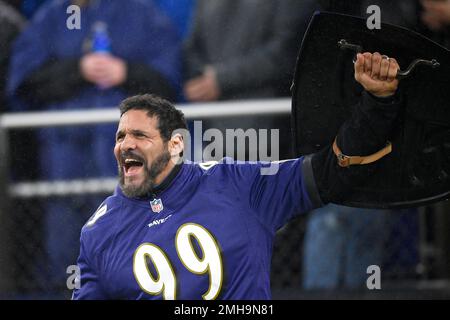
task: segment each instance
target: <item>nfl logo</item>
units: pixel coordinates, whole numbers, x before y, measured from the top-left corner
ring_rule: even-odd
[[[152,211],[155,213],[158,213],[162,211],[163,209],[163,205],[161,199],[155,199],[151,201],[150,202]]]

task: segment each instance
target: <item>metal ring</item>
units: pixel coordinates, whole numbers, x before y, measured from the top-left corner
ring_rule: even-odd
[[[382,59],[387,59],[385,60],[390,61],[390,58],[386,55],[382,55]]]

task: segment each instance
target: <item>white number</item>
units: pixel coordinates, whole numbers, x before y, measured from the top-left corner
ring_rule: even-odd
[[[145,243],[140,245],[135,252],[133,260],[133,269],[134,275],[139,285],[144,292],[154,295],[162,293],[165,300],[174,300],[176,293],[176,282],[174,273],[168,259],[160,248],[150,243]],[[158,274],[156,281],[151,274],[147,264],[147,256],[151,260]]]
[[[206,300],[213,300],[218,296],[221,290],[223,281],[223,267],[219,247],[213,236],[204,227],[192,223],[188,223],[181,226],[176,233],[175,243],[177,252],[180,259],[184,266],[191,272],[195,274],[202,274],[209,273],[209,287],[207,292],[201,296]],[[165,300],[172,300],[176,298],[176,278],[170,262],[165,254],[158,246],[148,243],[144,243],[136,249],[133,259],[133,270],[136,280],[143,291],[150,294],[155,295],[162,294]],[[158,274],[156,280],[152,275],[148,268],[147,257],[151,260]],[[200,259],[194,249],[192,242],[193,237],[197,240],[202,252],[202,258]]]
[[[107,205],[105,204],[98,209],[87,223],[86,225],[89,227],[93,225],[98,219],[107,213]]]
[[[208,170],[214,166],[218,164],[218,162],[216,161],[206,161],[208,162],[199,163],[199,165],[202,169],[207,170]]]
[[[191,272],[195,274],[203,274],[209,271],[210,283],[208,291],[202,296],[204,300],[212,300],[216,298],[221,289],[223,277],[222,264],[218,246],[211,234],[204,228],[195,224],[184,224],[178,231],[176,237],[176,244],[178,256],[185,267]],[[201,260],[197,255],[191,243],[191,237],[196,238],[201,248],[203,257]]]

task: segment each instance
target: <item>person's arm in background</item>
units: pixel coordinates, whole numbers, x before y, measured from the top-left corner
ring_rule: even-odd
[[[26,91],[27,87],[26,85],[27,79],[31,77],[34,73],[51,60],[52,52],[52,43],[53,26],[57,23],[56,17],[59,13],[58,6],[54,1],[43,6],[35,15],[33,19],[16,39],[12,47],[6,91],[8,99],[12,101],[22,100],[25,104],[19,103],[21,109],[22,107],[31,108],[37,106],[29,103],[36,101],[34,98],[34,92],[30,91]],[[66,75],[58,81],[64,82]]]
[[[217,80],[222,91],[227,92],[239,91],[243,86],[244,88],[260,87],[270,84],[281,84],[286,87],[288,92],[289,86],[295,66],[296,58],[301,41],[310,19],[314,11],[318,9],[315,1],[305,0],[307,1],[286,0],[288,1],[278,1],[277,10],[273,24],[273,34],[263,47],[255,48],[246,55],[241,57],[228,60],[222,64],[212,66],[216,70]]]
[[[52,39],[53,29],[58,20],[56,18],[60,11],[57,3],[52,2],[47,4],[40,10],[36,14],[25,30],[19,35],[13,45],[9,69],[9,73],[7,87],[7,94],[10,99],[20,99],[27,102],[28,108],[35,106],[39,103],[51,102],[59,99],[63,96],[72,95],[76,94],[79,87],[83,84],[82,80],[77,71],[77,63],[75,58],[62,61],[55,60],[52,56]]]
[[[79,60],[75,58],[71,59],[59,59],[51,58],[24,79],[17,90],[17,94],[23,99],[29,102],[37,104],[47,104],[67,100],[75,96],[80,92],[82,88],[89,84],[82,76],[79,69]]]
[[[1,2],[0,3],[0,112],[5,111],[6,95],[5,88],[9,61],[11,54],[11,47],[13,42],[25,25],[25,21],[23,17],[11,7]]]
[[[75,96],[85,87],[91,85],[100,85],[106,89],[113,87],[120,86],[127,91],[130,95],[144,92],[150,88],[152,91],[169,99],[174,99],[175,95],[172,88],[168,82],[160,73],[143,63],[128,63],[124,60],[117,57],[101,54],[87,54],[80,59],[51,59],[25,79],[18,90],[19,94],[24,98],[30,99],[38,103],[52,103],[67,100]]]
[[[82,89],[91,85],[99,85],[106,89],[119,86],[130,95],[145,92],[152,92],[170,99],[175,99],[173,86],[164,74],[164,70],[151,67],[159,62],[153,53],[148,55],[150,62],[145,61],[128,63],[125,59],[107,54],[88,53],[81,57],[55,58],[51,51],[51,36],[52,29],[57,20],[52,17],[60,12],[51,9],[58,7],[50,7],[49,9],[40,11],[29,27],[19,38],[15,46],[13,60],[11,66],[11,74],[12,78],[9,88],[9,93],[20,97],[26,101],[40,105],[67,100],[79,94]],[[172,42],[160,40],[161,46],[167,45],[167,51],[171,49],[173,40],[164,24],[158,19],[150,19],[153,32],[147,31],[153,35],[158,34],[160,38],[168,39]],[[162,48],[158,48],[162,54],[167,53]],[[143,42],[143,46],[150,45]],[[142,19],[146,16],[141,15]]]
[[[192,20],[191,27],[185,40],[183,44],[183,58],[183,80],[186,81],[193,78],[197,77],[203,73],[205,57],[201,37],[202,39],[202,33],[206,31],[203,29],[207,27],[202,24],[203,10],[202,11],[203,5],[201,5],[201,0],[198,0],[195,6],[194,13],[192,16]]]

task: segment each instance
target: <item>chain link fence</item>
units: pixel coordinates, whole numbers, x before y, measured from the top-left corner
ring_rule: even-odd
[[[315,221],[321,213],[313,212],[297,217],[279,231],[275,239],[271,273],[273,295],[274,299],[347,298],[381,297],[388,298],[411,297],[450,298],[450,237],[447,231],[450,226],[450,206],[448,201],[410,211],[394,211],[370,218],[358,228],[351,218],[336,220],[326,217],[319,222]],[[36,180],[36,144],[14,138],[14,129],[9,127],[8,136],[0,129],[0,135],[8,148],[2,147],[1,160],[2,174],[0,186],[3,190],[0,200],[0,216],[2,220],[0,238],[0,270],[3,275],[0,284],[0,298],[17,299],[69,299],[72,292],[67,289],[66,281],[69,275],[66,271],[67,266],[75,263],[79,248],[78,238],[82,225],[96,209],[102,199],[108,196],[113,190],[116,178],[75,181],[68,183],[40,182]],[[57,263],[53,265],[48,251],[49,241],[48,227],[49,219],[56,219],[62,233],[74,230],[73,242],[68,245],[71,249],[56,257]],[[381,271],[381,290],[368,290],[367,281],[372,274],[367,272],[368,265],[363,265],[356,271],[354,263],[360,258],[349,259],[351,252],[361,253],[374,252],[376,247],[380,249],[376,262]],[[330,237],[324,246],[314,246],[324,227],[349,225],[357,242],[351,239],[346,231],[342,232],[346,236],[339,250],[332,249],[336,261],[327,260],[326,251],[338,243]],[[325,265],[312,266],[318,279],[329,279],[331,274],[337,275],[335,280],[327,282],[321,287],[309,287],[305,285],[312,267],[305,262],[306,252],[312,248],[316,255],[324,255]],[[62,208],[58,215],[48,218],[48,204]],[[349,284],[342,279],[352,276],[353,272],[359,273],[358,281]],[[77,218],[64,213],[64,207],[76,208]],[[373,234],[368,238],[370,226]],[[383,227],[372,228],[378,223]],[[23,159],[16,161],[22,153]],[[11,158],[6,164],[7,154]]]
[[[8,263],[11,271],[12,284],[8,292],[3,292],[1,296],[22,299],[63,299],[70,298],[71,293],[66,286],[66,269],[52,270],[46,263],[48,259],[45,243],[46,239],[45,228],[45,203],[55,200],[62,200],[69,206],[75,207],[82,217],[79,221],[87,220],[90,215],[96,208],[85,204],[89,195],[73,195],[64,197],[41,197],[19,198],[13,197],[10,207],[15,209],[10,211],[8,227],[10,259]],[[407,290],[410,295],[414,290],[419,298],[428,287],[435,289],[437,295],[450,289],[450,283],[445,283],[449,279],[448,240],[438,235],[440,229],[448,228],[450,222],[445,216],[448,212],[438,210],[440,206],[444,207],[445,203],[435,207],[422,208],[420,213],[424,219],[420,235],[423,239],[413,245],[404,242],[416,229],[416,225],[402,224],[387,237],[380,239],[385,249],[381,266],[383,290]],[[331,298],[347,295],[351,292],[363,292],[368,295],[365,281],[361,283],[361,287],[356,289],[343,286],[332,287],[328,289],[306,290],[303,283],[303,266],[304,242],[308,215],[296,218],[278,232],[275,241],[271,277],[274,298],[291,298],[308,297],[308,293],[314,297],[318,291],[332,292]],[[75,262],[78,243],[76,242],[65,260]],[[62,226],[73,223],[73,219],[62,216],[60,222]],[[59,273],[57,286],[49,280]],[[328,272],[335,273],[334,264],[330,263]],[[419,261],[411,260],[411,255],[420,255]],[[99,193],[98,198],[109,196],[107,193]],[[442,225],[438,220],[446,219],[447,225]],[[80,223],[76,228],[78,232],[82,229]],[[370,243],[365,247],[370,251]]]

